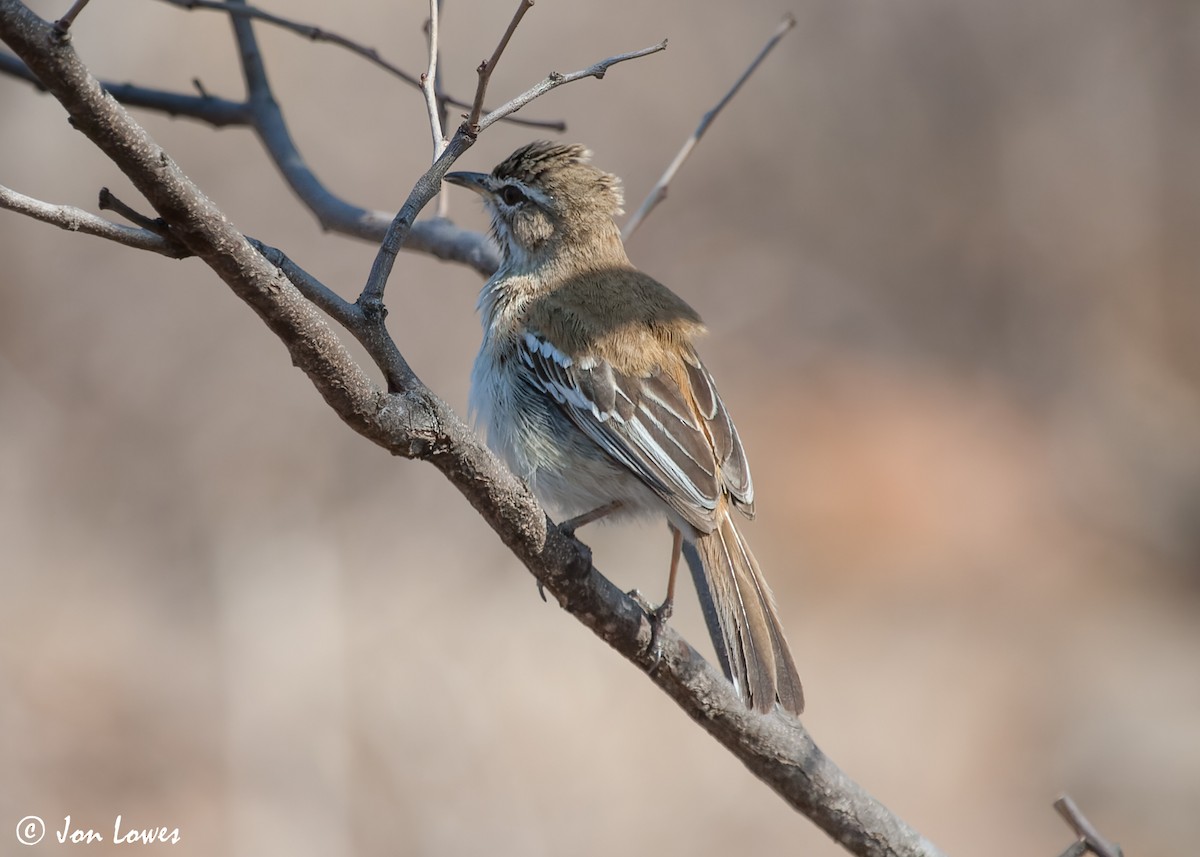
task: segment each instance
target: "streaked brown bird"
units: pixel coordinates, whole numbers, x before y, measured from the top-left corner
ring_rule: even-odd
[[[455,172],[444,179],[482,195],[503,260],[479,296],[484,338],[473,369],[470,404],[491,445],[544,502],[572,518],[562,526],[568,530],[602,517],[665,516],[674,539],[667,596],[652,618],[660,624],[670,615],[682,543],[693,544],[705,570],[697,579],[700,595],[720,629],[712,634],[725,671],[747,705],[765,713],[777,702],[792,713],[803,711],[802,688],[770,590],[731,513],[754,514],[753,485],[742,442],[710,376],[693,344],[705,328],[696,312],[677,295],[630,264],[615,219],[622,211],[619,180],[589,164],[590,153],[581,146],[535,142],[519,149],[488,173]]]

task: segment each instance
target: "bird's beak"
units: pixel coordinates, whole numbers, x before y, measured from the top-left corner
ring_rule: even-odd
[[[469,189],[483,196],[489,196],[492,190],[493,178],[489,174],[473,172],[454,172],[444,175],[444,181],[456,185]]]

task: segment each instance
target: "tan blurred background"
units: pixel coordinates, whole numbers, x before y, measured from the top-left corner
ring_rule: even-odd
[[[1200,8],[1192,1],[809,0],[791,6],[800,23],[720,119],[629,248],[634,261],[688,298],[711,323],[705,354],[737,419],[757,477],[760,516],[747,531],[776,590],[810,699],[805,725],[849,773],[952,855],[1058,855],[1071,837],[1049,806],[1065,790],[1132,856],[1189,855],[1200,835],[1200,446]],[[392,459],[341,425],[261,324],[196,261],[172,262],[3,213],[0,231],[0,843],[26,814],[111,835],[112,824],[179,827],[178,855],[841,854],[841,850],[757,782],[625,663],[536,593],[531,579],[432,467]],[[744,3],[539,2],[520,29],[492,84],[495,102],[545,76],[670,37],[669,51],[548,95],[527,115],[563,119],[627,185],[631,211],[703,113],[739,73],[788,6],[776,0]],[[429,157],[420,96],[340,50],[259,28],[277,93],[305,156],[334,191],[364,205],[394,210]],[[374,254],[370,245],[323,233],[290,195],[249,133],[139,112],[138,117],[242,229],[280,247],[347,296],[358,291]],[[218,15],[123,0],[89,6],[75,28],[77,49],[104,78],[239,97],[229,24]],[[70,127],[56,101],[0,78],[0,182],[42,199],[91,207],[101,185],[136,202],[125,180]],[[393,331],[422,378],[461,410],[478,335],[471,271],[404,255],[389,288]],[[424,4],[292,2],[267,7],[365,41],[416,72],[422,65]],[[514,3],[449,1],[442,27],[447,88],[466,98]],[[660,595],[669,547],[665,530],[630,527],[586,531],[599,565],[622,586]],[[534,134],[508,125],[489,132],[460,165],[484,170]],[[451,215],[470,227],[485,224],[476,201],[452,190]],[[677,627],[708,647],[690,591]],[[48,18],[66,9],[64,1],[34,4]]]

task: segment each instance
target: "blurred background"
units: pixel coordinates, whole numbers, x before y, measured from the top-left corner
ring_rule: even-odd
[[[804,724],[846,772],[952,855],[1058,855],[1072,839],[1050,804],[1064,790],[1131,856],[1190,854],[1200,833],[1200,313],[1200,7],[1189,0],[1012,0],[810,0],[800,3],[539,2],[520,27],[491,84],[495,104],[544,77],[670,37],[669,51],[553,92],[524,113],[563,120],[603,167],[625,178],[630,211],[790,7],[800,22],[721,117],[628,248],[635,262],[690,300],[712,327],[703,351],[736,418],[756,475],[759,515],[746,531],[775,590],[810,700]],[[843,853],[692,724],[639,674],[536,592],[532,580],[433,467],[391,458],[341,424],[263,326],[200,262],[167,260],[0,212],[0,837],[28,814],[105,834],[107,854],[112,825],[180,828],[175,855]],[[421,95],[343,51],[258,27],[277,95],[305,157],[334,191],[364,206],[394,211],[430,158]],[[357,294],[375,249],[322,231],[293,198],[250,134],[139,111],[136,116],[241,229],[279,247],[345,295]],[[76,48],[102,78],[239,98],[242,90],[227,20],[146,0],[88,6],[73,29]],[[101,185],[140,206],[125,179],[67,124],[59,104],[20,81],[0,77],[0,182],[38,198],[92,208]],[[462,411],[478,333],[475,273],[405,254],[390,283],[391,329],[422,379]],[[424,3],[290,1],[265,7],[363,41],[415,73],[424,68]],[[469,100],[479,59],[490,54],[516,3],[451,2],[444,8],[442,66],[450,92]],[[661,596],[670,548],[665,527],[587,529],[598,566],[623,587]],[[539,133],[509,125],[492,128],[459,165],[484,170]],[[690,590],[674,623],[704,651],[708,640]],[[486,225],[477,200],[451,189],[450,216],[471,228]],[[33,4],[48,19],[67,9],[64,1]]]

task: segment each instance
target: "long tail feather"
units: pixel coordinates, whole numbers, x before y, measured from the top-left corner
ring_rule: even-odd
[[[729,515],[725,513],[714,532],[697,536],[695,546],[704,568],[704,575],[725,650],[718,653],[728,676],[749,706],[767,713],[777,700],[787,710],[800,714],[804,705],[801,683],[783,632],[773,597],[754,556]]]

